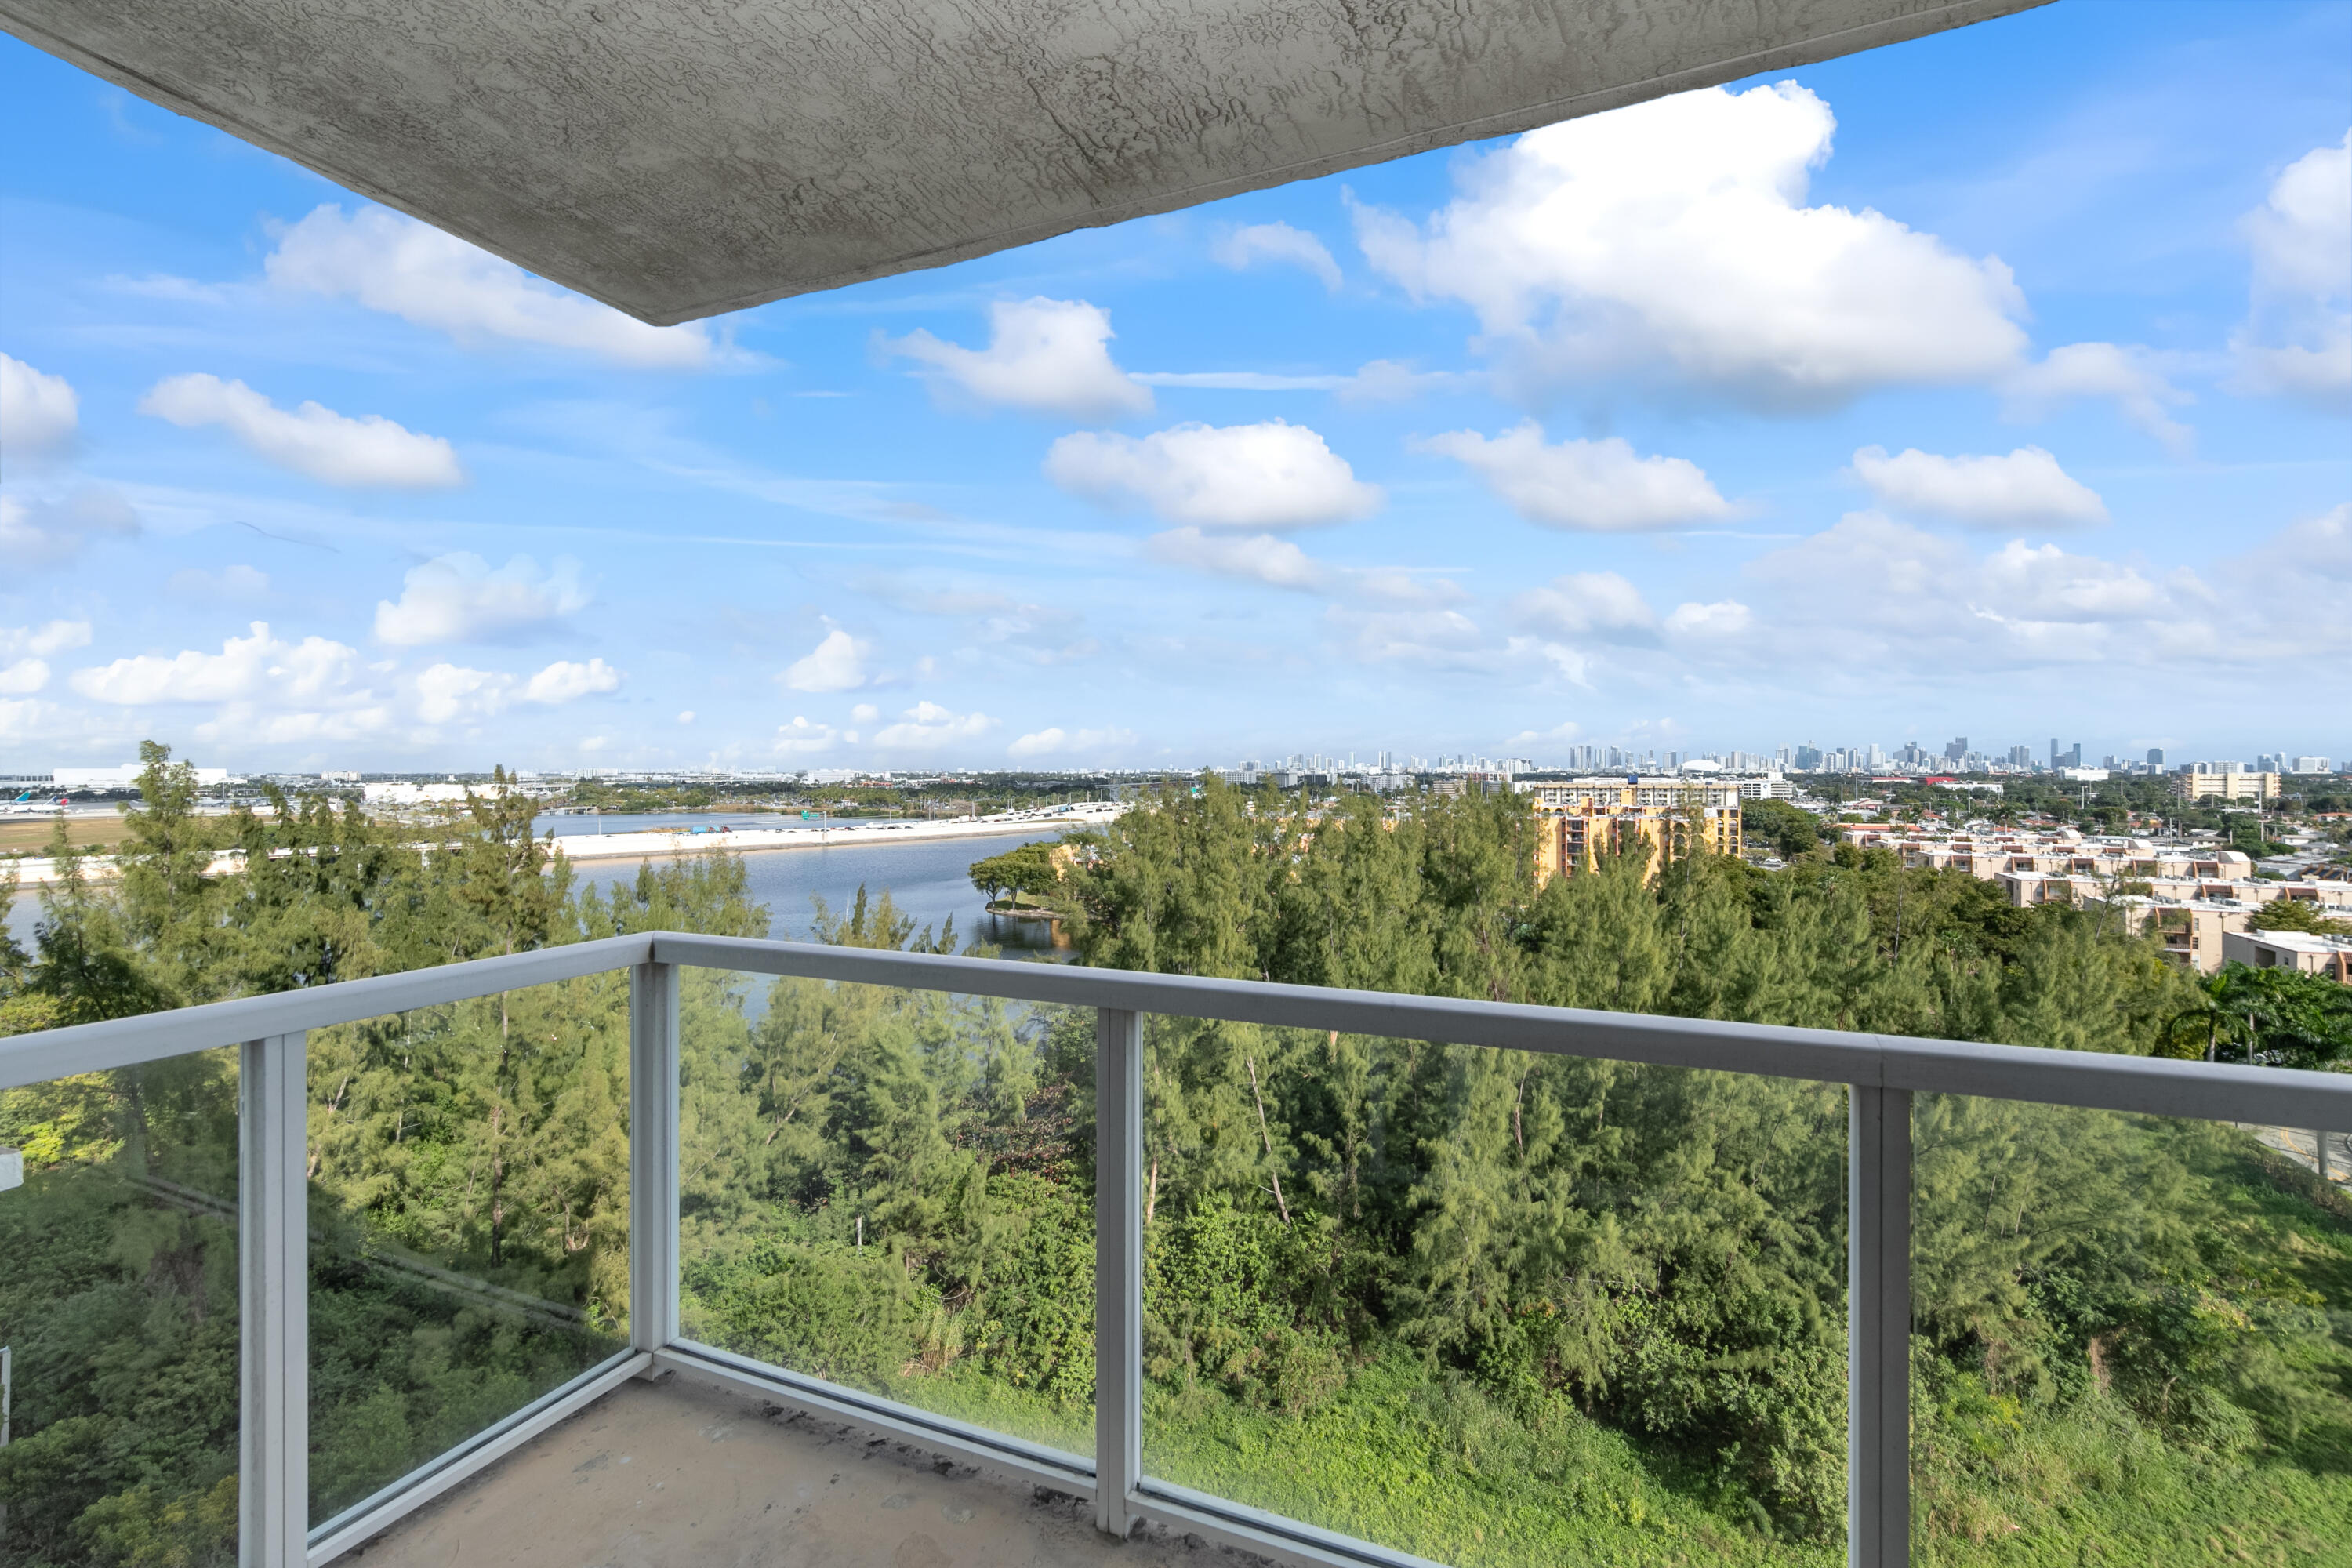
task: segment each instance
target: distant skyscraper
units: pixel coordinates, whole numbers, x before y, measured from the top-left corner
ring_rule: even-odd
[[[2162,767],[2165,763],[2165,752],[2161,747],[2150,747],[2146,753],[2146,763],[2152,767]]]

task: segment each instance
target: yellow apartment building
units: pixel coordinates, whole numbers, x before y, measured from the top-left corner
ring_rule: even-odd
[[[1530,797],[1537,827],[1535,869],[1538,887],[1556,875],[1591,871],[1602,852],[1626,852],[1641,843],[1649,846],[1651,876],[1670,860],[1690,854],[1696,846],[1718,854],[1736,855],[1742,849],[1739,784],[1664,777],[1632,778],[1592,777],[1559,782],[1524,781],[1517,787]]]

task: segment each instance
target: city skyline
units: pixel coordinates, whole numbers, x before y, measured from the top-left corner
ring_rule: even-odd
[[[1301,732],[1418,737],[1420,753],[1548,757],[1580,746],[1685,754],[1759,729],[1822,746],[2083,743],[2085,758],[2351,752],[2352,674],[2352,5],[2287,5],[2057,6],[1837,61],[681,327],[651,329],[1,38],[0,253],[0,765],[118,764],[142,737],[247,768],[1177,766],[1291,751]]]

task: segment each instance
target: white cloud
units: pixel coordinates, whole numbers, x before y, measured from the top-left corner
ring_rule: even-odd
[[[1681,605],[1665,618],[1664,626],[1669,633],[1681,637],[1732,637],[1748,630],[1754,619],[1748,606],[1737,601],[1727,600],[1714,603],[1688,602]]]
[[[2156,575],[2131,564],[2014,540],[1984,557],[1955,542],[1866,511],[1849,514],[1832,529],[1751,562],[1746,569],[1759,605],[1746,624],[1740,658],[1794,661],[1817,654],[1822,636],[1834,636],[1841,667],[1880,679],[1906,672],[1980,679],[1990,670],[2051,666],[2103,667],[2210,660],[2226,649],[2261,640],[2223,635],[2222,606],[2210,588],[2186,569]]]
[[[425,563],[407,572],[399,601],[378,601],[374,620],[375,639],[395,647],[508,638],[585,607],[590,597],[579,581],[577,563],[562,557],[543,574],[532,558],[519,554],[493,572],[483,559],[469,552],[454,552]]]
[[[625,679],[622,673],[606,664],[600,657],[583,663],[558,660],[530,677],[522,692],[526,700],[545,705],[561,705],[588,695],[616,690]]]
[[[1463,169],[1454,200],[1422,227],[1381,209],[1357,209],[1358,237],[1370,261],[1418,299],[1458,299],[1476,311],[1490,344],[1519,361],[1521,376],[1546,381],[1663,367],[1675,380],[1771,406],[1834,405],[1877,385],[1985,381],[2008,370],[2022,353],[2024,298],[1999,258],[1972,259],[1875,210],[1805,205],[1811,171],[1829,157],[1835,120],[1822,100],[1790,82],[1735,94],[1719,88],[1684,93],[1533,131]]]
[[[788,689],[813,694],[853,689],[867,683],[869,677],[867,667],[872,652],[872,645],[827,622],[827,634],[809,654],[791,664],[775,678]]]
[[[0,696],[26,696],[38,691],[47,685],[50,672],[49,667],[44,659],[37,657],[28,657],[0,667]]]
[[[331,203],[286,229],[264,267],[276,286],[354,300],[364,307],[441,331],[467,346],[499,339],[578,351],[633,367],[696,370],[710,365],[719,354],[706,329],[698,325],[655,327],[527,274],[520,268],[436,228],[379,206],[362,206],[349,216]]]
[[[70,443],[78,429],[78,398],[72,387],[63,377],[44,373],[5,353],[0,353],[0,448],[15,458],[27,459],[60,450]]]
[[[2186,457],[2193,447],[2194,431],[2172,419],[2165,409],[2192,402],[2192,396],[2169,384],[2148,351],[2092,341],[2053,349],[2041,363],[2021,366],[2000,383],[2011,417],[2038,420],[2058,406],[2078,398],[2112,398],[2126,421],[2160,442],[2176,456]]]
[[[1507,605],[1516,625],[1565,637],[1613,637],[1654,631],[1656,617],[1638,589],[1623,576],[1612,572],[1568,574],[1543,586],[1517,595]]]
[[[871,724],[879,719],[879,709],[872,703],[860,703],[853,706],[850,716],[853,723],[863,725]]]
[[[425,723],[478,722],[503,712],[511,700],[516,682],[510,674],[470,668],[444,662],[429,667],[415,678],[416,715]]]
[[[2287,394],[2338,407],[2352,392],[2352,130],[2341,143],[2316,148],[2283,171],[2263,204],[2242,220],[2253,257],[2252,312],[2231,342],[2240,362],[2239,382],[2245,390]]]
[[[518,700],[550,706],[561,705],[587,695],[617,689],[625,677],[597,657],[584,664],[566,661],[553,663],[526,679],[509,673],[477,669],[444,662],[427,668],[415,680],[417,717],[426,723],[478,722],[504,713]]]
[[[1547,526],[1582,531],[1632,531],[1678,528],[1727,519],[1735,513],[1700,468],[1687,459],[1660,456],[1639,458],[1625,440],[1613,437],[1596,441],[1574,439],[1546,446],[1538,425],[1529,420],[1493,439],[1468,430],[1443,434],[1419,443],[1422,449],[1454,458],[1478,472],[1491,489],[1524,518]]]
[[[829,726],[814,722],[802,716],[796,716],[789,724],[780,726],[773,749],[777,753],[787,756],[819,753],[831,749],[835,741],[836,731]]]
[[[331,484],[357,487],[438,488],[461,484],[467,478],[446,439],[415,433],[381,416],[350,418],[310,400],[289,414],[240,381],[223,382],[212,374],[195,374],[167,378],[153,386],[139,404],[139,411],[188,429],[217,424],[265,461]]]
[[[1212,258],[1225,267],[1242,270],[1261,260],[1299,266],[1318,277],[1328,289],[1338,290],[1342,281],[1340,269],[1323,242],[1318,237],[1282,222],[1241,226],[1220,237],[1212,247]]]
[[[1942,518],[1981,528],[2084,525],[2106,521],[2108,512],[2100,496],[2065,473],[2051,452],[2037,447],[2021,447],[2005,456],[1939,456],[1911,448],[1891,457],[1879,446],[1856,450],[1853,461],[1854,473],[1883,505],[1894,510]]]
[[[885,727],[874,736],[874,745],[887,750],[929,750],[960,742],[976,740],[998,722],[982,713],[958,714],[928,700],[904,711],[901,720]]]
[[[287,706],[321,701],[345,693],[360,666],[356,649],[314,635],[293,644],[276,637],[266,622],[252,622],[249,637],[226,638],[218,655],[187,649],[174,656],[140,655],[74,672],[68,683],[77,693],[97,701],[125,706],[173,703],[274,701]]]
[[[1383,498],[1380,488],[1356,479],[1349,464],[1328,449],[1322,437],[1311,429],[1277,420],[1221,428],[1198,423],[1180,425],[1140,438],[1085,431],[1063,437],[1049,449],[1044,469],[1063,489],[1103,502],[1139,501],[1166,521],[1208,528],[1283,530],[1362,518],[1378,509]]]
[[[1064,753],[1088,754],[1134,746],[1138,737],[1133,731],[1118,728],[1066,731],[1056,726],[1023,735],[1007,745],[1007,754],[1017,759]]]
[[[174,573],[166,584],[169,591],[177,595],[212,605],[250,603],[266,597],[270,586],[268,575],[251,565],[233,564],[215,572],[189,567]]]
[[[691,710],[679,711],[675,721],[682,726],[690,726],[695,722],[696,717],[695,711]]]
[[[39,656],[52,655],[88,646],[91,639],[92,627],[88,621],[58,619],[37,626],[0,627],[0,656],[13,656],[20,653]]]
[[[1146,542],[1146,550],[1154,559],[1225,577],[1309,591],[1328,586],[1331,574],[1294,543],[1270,535],[1226,536],[1204,534],[1198,527],[1188,527],[1158,533]]]
[[[1334,605],[1326,611],[1326,623],[1349,655],[1365,663],[1397,662],[1443,668],[1486,669],[1495,661],[1479,627],[1460,611],[1446,609],[1357,610]]]
[[[86,486],[63,499],[22,500],[16,496],[0,495],[0,561],[27,570],[70,562],[94,538],[133,538],[141,532],[138,514],[119,492],[104,486]]]
[[[991,306],[991,342],[985,350],[970,350],[919,330],[904,338],[881,340],[885,351],[922,363],[935,389],[961,394],[984,404],[1090,419],[1149,413],[1153,406],[1152,392],[1116,366],[1106,345],[1113,335],[1108,311],[1087,302],[1034,298],[1025,301],[999,301]]]

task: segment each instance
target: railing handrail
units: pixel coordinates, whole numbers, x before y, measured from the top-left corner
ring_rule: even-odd
[[[1962,1094],[2189,1119],[2352,1130],[2352,1075],[1821,1029],[921,953],[758,939],[657,932],[625,935],[0,1039],[0,1089],[654,963],[987,995],[1007,999],[1475,1046],[1918,1091]]]

